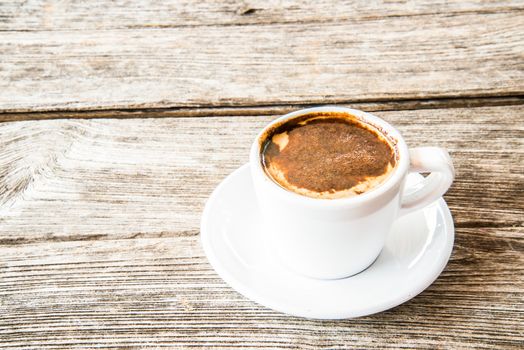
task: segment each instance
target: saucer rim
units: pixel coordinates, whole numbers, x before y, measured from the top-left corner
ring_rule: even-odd
[[[292,316],[313,319],[327,320],[348,319],[366,316],[385,311],[400,305],[413,298],[429,287],[440,275],[445,268],[450,259],[454,244],[455,231],[452,216],[448,206],[442,197],[430,205],[437,203],[438,211],[444,220],[444,234],[447,246],[443,248],[439,265],[422,276],[422,281],[417,283],[416,287],[396,297],[356,310],[347,310],[327,314],[292,306],[284,305],[274,301],[256,290],[248,287],[240,280],[234,277],[232,273],[220,263],[220,259],[211,245],[210,233],[207,228],[211,209],[215,200],[224,187],[237,176],[241,176],[244,171],[249,175],[250,170],[248,162],[233,171],[220,182],[210,195],[205,205],[200,224],[200,240],[206,256],[210,264],[218,275],[233,289],[250,300],[264,307]],[[316,282],[323,282],[322,280],[310,279]],[[302,276],[306,282],[309,278]],[[361,274],[367,273],[365,269]],[[330,279],[324,282],[332,282]],[[424,210],[426,207],[418,210]]]

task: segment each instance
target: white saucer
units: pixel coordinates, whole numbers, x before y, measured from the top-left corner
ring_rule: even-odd
[[[379,258],[367,270],[349,278],[337,280],[315,280],[295,274],[279,264],[266,245],[265,235],[260,228],[260,220],[248,163],[229,175],[214,191],[206,204],[201,223],[201,240],[208,259],[215,270],[230,286],[248,298],[260,304],[281,312],[296,316],[323,319],[341,319],[363,316],[386,310],[409,300],[424,290],[437,278],[448,262],[453,247],[454,229],[452,218],[445,201],[441,199],[424,209],[402,217],[396,223]],[[409,177],[408,181],[417,181],[421,175],[416,174]]]

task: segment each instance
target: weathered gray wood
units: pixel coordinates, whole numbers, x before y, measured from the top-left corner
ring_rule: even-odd
[[[55,120],[0,123],[0,242],[7,244],[65,240],[108,239],[198,234],[200,215],[205,201],[215,186],[230,172],[248,160],[248,148],[257,131],[276,116],[137,119]],[[458,174],[456,181],[446,196],[458,227],[523,227],[524,136],[523,105],[518,106],[382,112],[376,113],[398,127],[411,146],[438,145],[448,148],[453,156]]]
[[[92,1],[0,1],[0,122],[0,179],[0,349],[69,348],[294,348],[313,349],[382,348],[521,349],[524,339],[524,109],[524,7],[520,1],[369,1],[339,3],[323,0],[307,3],[296,1]],[[390,311],[356,320],[325,322],[292,318],[254,304],[229,288],[210,268],[198,240],[200,213],[212,189],[231,171],[247,161],[248,146],[258,129],[278,115],[302,106],[340,102],[373,112],[398,126],[411,146],[434,144],[450,149],[459,175],[446,197],[456,223],[456,243],[451,260],[441,277],[420,296]],[[21,121],[60,118],[69,120]]]
[[[434,144],[449,148],[459,171],[454,185],[446,196],[456,223],[456,243],[451,260],[441,277],[422,294],[403,305],[380,314],[353,320],[332,322],[304,320],[283,315],[250,302],[229,288],[211,269],[201,249],[198,235],[200,214],[207,197],[222,178],[247,160],[248,145],[258,130],[276,115],[196,118],[61,120],[7,122],[0,124],[0,349],[125,347],[230,348],[294,348],[309,349],[386,348],[519,349],[524,341],[524,271],[523,212],[524,144],[523,105],[394,111],[376,112],[399,128],[411,146]]]
[[[371,349],[397,348],[452,349],[520,349],[524,338],[522,331],[524,310],[523,249],[522,236],[515,236],[515,229],[484,228],[478,229],[459,229],[452,259],[441,277],[421,295],[395,309],[372,316],[346,321],[313,321],[289,317],[254,304],[233,291],[219,279],[207,262],[197,237],[182,237],[84,242],[60,242],[2,247],[0,264],[0,348],[60,348],[129,347],[230,348]]]
[[[6,7],[6,30],[0,34],[0,111],[22,111],[121,108],[145,108],[195,106],[248,106],[299,103],[327,103],[446,97],[471,97],[520,95],[524,94],[523,13],[520,2],[503,2],[490,5],[475,2],[464,5],[446,4],[441,12],[428,4],[394,4],[376,5],[377,10],[366,2],[362,16],[332,19],[330,13],[338,13],[338,7],[326,2],[305,6],[289,5],[296,13],[269,11],[277,23],[255,17],[249,24],[225,25],[233,15],[217,11],[207,12],[209,25],[163,25],[162,6],[151,7],[151,14],[143,10],[145,2],[136,9],[126,3],[112,8],[101,3],[71,6],[74,14],[84,20],[66,22],[67,4],[51,2],[31,3],[26,11],[44,10],[44,14],[35,16],[35,21],[15,19],[10,6]],[[360,6],[343,5],[340,13],[359,13]],[[147,29],[148,18],[159,18],[159,24]],[[196,18],[209,4],[188,14]],[[104,16],[96,16],[97,11],[104,12]],[[279,5],[267,5],[274,10]]]
[[[335,1],[321,0],[310,2],[292,0],[280,1],[262,1],[258,0],[240,1],[192,1],[188,0],[176,1],[164,1],[144,0],[124,1],[96,0],[87,2],[66,0],[66,1],[41,0],[17,1],[10,0],[0,2],[0,30],[7,31],[69,30],[139,28],[163,28],[184,26],[266,24],[339,21],[369,19],[380,19],[384,17],[417,16],[425,16],[443,13],[450,15],[458,13],[473,13],[482,14],[523,10],[524,6],[519,1],[509,0],[504,1],[472,0],[465,2],[439,0],[435,1],[422,0],[418,1]]]

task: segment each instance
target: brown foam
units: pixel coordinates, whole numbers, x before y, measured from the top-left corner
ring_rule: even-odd
[[[262,162],[266,172],[284,188],[309,197],[331,199],[358,195],[378,186],[388,178],[396,164],[394,148],[388,139],[372,126],[364,123],[346,112],[310,114],[294,119],[276,127],[267,134],[262,147]]]

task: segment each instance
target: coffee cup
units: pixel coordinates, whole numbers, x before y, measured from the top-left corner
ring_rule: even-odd
[[[285,115],[268,124],[255,138],[250,151],[250,170],[258,204],[263,220],[262,232],[269,241],[269,245],[282,264],[299,274],[316,279],[338,279],[355,275],[370,266],[379,255],[395,220],[408,213],[426,206],[440,198],[450,187],[454,178],[454,170],[451,158],[446,150],[438,147],[419,147],[409,149],[400,133],[387,122],[369,113],[349,108],[327,106],[299,110]],[[378,184],[371,188],[357,191],[316,191],[327,195],[310,196],[307,188],[301,192],[291,185],[283,184],[269,172],[264,160],[264,153],[269,139],[276,129],[291,125],[297,125],[297,120],[308,120],[308,116],[338,115],[359,124],[359,128],[366,129],[391,147],[393,154],[391,162],[392,166]],[[410,173],[430,173],[415,185],[406,188],[406,176]],[[317,182],[322,184],[326,181],[313,181],[315,187]],[[300,166],[293,174],[300,173]],[[324,171],[325,176],[331,175]],[[319,171],[318,176],[324,176]]]

